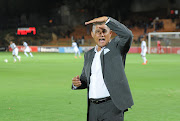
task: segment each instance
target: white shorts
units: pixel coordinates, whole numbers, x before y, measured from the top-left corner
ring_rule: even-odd
[[[28,47],[26,47],[24,51],[25,52],[30,52],[30,48]]]
[[[79,52],[79,50],[76,46],[74,49],[75,53]]]
[[[18,56],[18,48],[16,48],[12,51],[12,55]]]
[[[141,56],[146,56],[146,52],[141,52]]]

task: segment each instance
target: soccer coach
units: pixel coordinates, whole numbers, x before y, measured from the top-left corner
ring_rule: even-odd
[[[88,95],[88,106],[87,121],[124,121],[124,112],[134,104],[129,86],[128,81],[126,77],[124,69],[125,65],[126,55],[131,45],[133,36],[131,31],[126,27],[122,24],[113,18],[104,16],[105,17],[101,17],[97,18],[84,23],[86,24],[84,25],[93,24],[92,30],[91,34],[96,44],[94,48],[85,53],[84,58],[84,65],[81,76],[77,76],[72,79],[72,85],[73,83],[72,89],[83,89],[87,88],[88,92],[87,97]],[[111,40],[112,31],[118,35],[113,39]]]

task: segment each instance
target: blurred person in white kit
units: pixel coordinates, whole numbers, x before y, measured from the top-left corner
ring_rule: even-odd
[[[142,65],[146,65],[148,61],[147,61],[146,57],[147,49],[145,38],[143,39],[141,39],[141,56],[143,60],[143,61]]]
[[[26,53],[28,52],[32,58],[33,56],[28,45],[24,40],[23,42],[23,46],[25,47],[24,52],[24,53],[27,57],[30,56]]]
[[[72,46],[74,49],[75,54],[75,58],[77,58],[77,54],[78,54],[80,59],[81,57],[80,52],[76,42],[73,40],[72,45]]]
[[[22,57],[18,56],[18,49],[15,44],[15,42],[14,44],[11,40],[10,42],[10,46],[12,49],[12,53],[14,60],[15,63],[16,61],[16,56],[18,59],[20,63],[21,59],[21,58]]]

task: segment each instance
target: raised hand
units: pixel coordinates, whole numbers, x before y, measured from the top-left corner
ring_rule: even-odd
[[[86,25],[99,22],[106,22],[108,19],[108,17],[104,16],[102,17],[94,18],[94,19],[87,22],[85,22],[85,26]]]

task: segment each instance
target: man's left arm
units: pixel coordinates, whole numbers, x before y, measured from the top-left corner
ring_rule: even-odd
[[[85,67],[83,67],[83,69],[80,77],[78,76],[74,77],[72,80],[72,89],[74,90],[79,89],[83,89],[87,88],[87,78],[85,72]],[[84,55],[84,64],[85,66],[86,61],[85,57],[86,59],[86,52]]]
[[[133,35],[131,31],[131,29],[130,31],[127,27],[116,20],[110,17],[109,17],[107,21],[106,20],[106,25],[114,32],[118,35],[115,39],[115,41],[116,41],[121,52],[122,55],[123,53],[123,55],[127,53],[128,52],[132,42]]]

